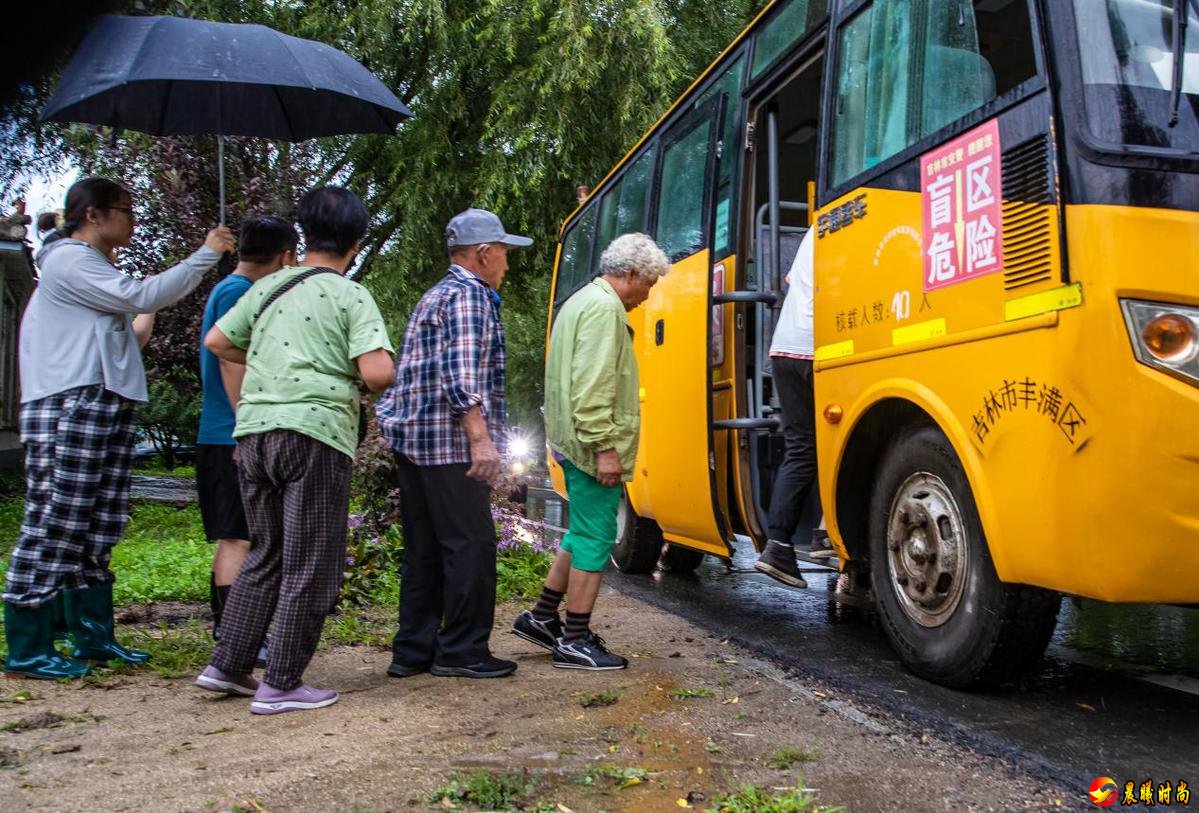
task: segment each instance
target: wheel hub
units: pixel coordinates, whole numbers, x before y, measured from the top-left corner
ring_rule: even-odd
[[[888,570],[893,581],[893,591],[905,613],[914,621],[924,627],[938,627],[952,616],[962,597],[968,561],[968,550],[964,523],[959,506],[950,488],[938,476],[925,472],[919,472],[910,476],[898,489],[889,514],[887,531],[888,549]]]

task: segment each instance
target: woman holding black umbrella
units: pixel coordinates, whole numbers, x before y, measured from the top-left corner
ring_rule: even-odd
[[[23,525],[7,574],[4,608],[8,653],[5,672],[16,676],[51,679],[86,676],[90,670],[84,660],[144,663],[149,654],[124,648],[115,641],[112,596],[113,575],[108,568],[112,547],[121,537],[127,519],[137,403],[148,399],[136,314],[156,312],[189,294],[235,241],[230,230],[222,225],[209,232],[203,246],[174,268],[139,281],[119,272],[109,260],[114,250],[130,243],[135,223],[131,194],[113,180],[94,177],[78,181],[67,194],[64,230],[48,238],[37,258],[41,276],[22,321],[20,335],[21,410],[20,431],[26,454],[27,493]],[[63,658],[53,648],[54,623],[61,606],[74,644],[73,657]]]

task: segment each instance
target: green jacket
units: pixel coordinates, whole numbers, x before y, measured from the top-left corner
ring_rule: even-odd
[[[545,421],[547,442],[552,449],[568,458],[576,467],[594,477],[597,473],[596,453],[613,447],[620,457],[625,482],[632,479],[640,429],[639,381],[632,341],[633,331],[622,302],[608,282],[601,277],[591,282],[570,297],[558,312],[551,333],[545,380]]]

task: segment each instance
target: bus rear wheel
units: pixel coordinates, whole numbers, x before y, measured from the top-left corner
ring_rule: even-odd
[[[996,573],[965,472],[947,437],[934,426],[918,426],[903,434],[884,460],[870,507],[871,574],[885,633],[909,669],[923,678],[954,688],[989,689],[1013,680],[1043,654],[1055,626],[1061,596],[1038,588],[1002,583]]]
[[[662,531],[654,520],[638,516],[632,507],[626,493],[622,494],[617,516],[617,534],[616,543],[611,554],[611,561],[619,572],[631,574],[641,574],[653,571],[662,552],[663,540]]]
[[[658,569],[666,573],[683,575],[693,573],[702,562],[705,556],[704,552],[674,544],[668,543],[663,550],[657,564]]]

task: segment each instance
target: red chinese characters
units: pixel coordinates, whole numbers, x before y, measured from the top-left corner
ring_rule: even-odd
[[[930,291],[976,277],[1002,270],[1002,182],[1000,138],[997,121],[993,120],[921,156],[921,182],[923,217],[924,291]]]

